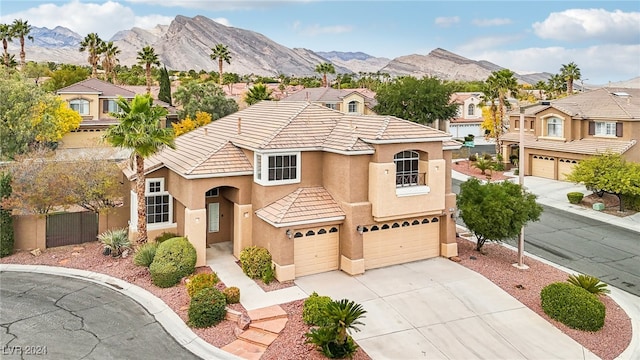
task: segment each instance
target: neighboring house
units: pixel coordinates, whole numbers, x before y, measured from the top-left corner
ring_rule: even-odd
[[[373,108],[377,103],[374,93],[366,89],[336,89],[328,87],[322,87],[320,88],[305,88],[280,100],[283,101],[306,101],[324,106],[328,108],[349,114],[362,114],[366,115],[375,114]]]
[[[553,179],[564,180],[578,162],[582,159],[608,151],[621,154],[629,161],[640,162],[640,148],[637,144],[640,138],[640,89],[622,88],[602,88],[551,101],[546,101],[524,108],[524,120],[525,174]],[[509,157],[518,153],[520,118],[520,113],[512,113],[510,116],[511,130],[502,137],[504,141],[502,151],[504,158],[508,161]]]
[[[206,264],[206,247],[211,243],[233,241],[233,254],[238,257],[243,248],[254,245],[267,248],[272,255],[278,281],[290,280],[299,276],[339,269],[351,274],[359,274],[369,269],[438,256],[457,256],[455,213],[455,196],[451,188],[451,153],[462,146],[445,133],[416,123],[389,116],[351,115],[304,101],[263,101],[176,138],[176,150],[168,148],[146,160],[147,218],[150,240],[162,232],[174,232],[187,237],[197,249],[199,266]],[[137,220],[134,188],[135,172],[128,168],[125,173],[132,182],[130,231],[135,231]]]
[[[485,143],[485,132],[481,125],[483,121],[482,110],[482,98],[483,94],[478,92],[456,92],[451,95],[450,102],[457,105],[458,109],[455,118],[450,120],[446,126],[446,131],[450,133],[455,139],[462,139],[469,135],[474,135],[476,143]]]

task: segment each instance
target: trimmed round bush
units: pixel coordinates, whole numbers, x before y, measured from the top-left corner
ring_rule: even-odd
[[[188,311],[189,325],[196,328],[203,328],[213,326],[223,320],[226,314],[226,301],[225,296],[222,292],[215,288],[206,288],[195,294],[191,299]]]
[[[263,277],[263,274],[267,268],[271,268],[272,264],[272,257],[268,250],[264,248],[254,246],[250,246],[243,249],[240,253],[240,262],[244,273],[249,277],[254,279]]]
[[[161,288],[166,288],[171,287],[175,285],[179,282],[181,278],[178,274],[177,269],[173,263],[163,262],[158,262],[154,261],[149,268],[153,284]]]
[[[239,303],[240,299],[240,289],[237,287],[230,287],[226,288],[222,291],[225,296],[227,305],[228,304],[232,304]]]
[[[576,286],[566,282],[561,283],[553,283],[545,287],[541,292],[541,305],[544,312],[552,318],[559,321],[568,326],[575,329],[587,331],[598,331],[603,327],[605,316],[605,305],[594,295],[583,288]]]
[[[314,292],[304,301],[302,316],[305,323],[309,325],[321,326],[330,325],[327,317],[325,314],[325,310],[327,306],[332,300],[329,296],[321,296]]]
[[[153,261],[157,250],[157,243],[145,243],[139,247],[136,251],[134,258],[134,265],[140,266],[149,267]]]
[[[154,240],[157,244],[159,244],[167,240],[172,238],[179,237],[179,235],[174,233],[168,232],[163,232],[163,233],[157,236]]]
[[[579,204],[582,200],[584,196],[584,194],[580,192],[569,192],[568,194],[567,192],[567,197],[570,203],[573,204]]]
[[[189,280],[186,285],[187,291],[190,297],[192,297],[201,290],[207,288],[214,288],[219,281],[219,279],[216,273],[204,273],[200,274],[196,274],[189,277]]]
[[[165,241],[159,244],[153,261],[149,267],[154,284],[161,287],[169,287],[178,283],[182,278],[191,274],[195,271],[195,266],[197,255],[196,251],[192,244],[184,237],[176,237]],[[167,264],[171,265],[175,272],[172,276],[168,274],[160,276],[164,279],[163,286],[156,283],[154,273],[161,272],[165,272],[172,268],[167,266]],[[172,278],[174,283],[167,285]]]

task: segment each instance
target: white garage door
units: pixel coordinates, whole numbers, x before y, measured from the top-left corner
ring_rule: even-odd
[[[294,255],[295,275],[296,277],[339,269],[339,235],[338,226],[331,227],[296,230],[294,237]]]
[[[363,248],[365,264],[365,270],[430,258],[439,256],[439,230],[440,224],[438,218],[405,221],[368,227],[363,235]]]
[[[532,155],[532,175],[535,176],[552,179],[556,179],[555,172],[555,158],[550,156],[536,155]]]
[[[578,161],[574,159],[566,159],[560,158],[558,164],[558,180],[566,180],[567,175],[571,173],[572,172],[574,167],[577,163]]]

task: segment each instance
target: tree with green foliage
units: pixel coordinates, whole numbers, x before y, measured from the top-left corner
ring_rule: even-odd
[[[502,142],[502,136],[505,132],[507,128],[508,118],[508,111],[512,108],[506,98],[514,96],[518,91],[518,85],[514,72],[508,69],[503,69],[498,71],[494,71],[487,79],[483,91],[483,105],[488,108],[488,114],[481,125],[483,129],[488,130],[487,136],[495,139],[496,145],[496,153],[500,153]]]
[[[575,80],[581,80],[581,73],[579,68],[573,61],[568,64],[563,64],[560,70],[561,77],[566,81],[567,90],[567,94],[569,95],[573,94],[573,85]]]
[[[423,124],[431,124],[438,120],[444,121],[454,118],[457,113],[457,105],[450,103],[450,97],[453,90],[438,79],[426,77],[419,80],[410,76],[396,79],[390,83],[381,87],[376,94],[376,99],[378,103],[374,108],[375,112],[380,115],[390,115],[418,123]]]
[[[223,61],[230,65],[231,57],[228,47],[223,44],[218,44],[213,48],[211,49],[212,53],[210,54],[210,58],[215,61],[216,60],[218,61],[219,73],[219,85],[223,85]]]
[[[608,152],[589,158],[582,160],[574,167],[572,172],[567,176],[567,180],[572,182],[584,184],[586,188],[600,194],[609,193],[616,195],[619,199],[619,210],[624,212],[624,202],[623,200],[625,196],[640,196],[640,163],[628,162],[619,153]]]
[[[145,85],[146,83],[145,70],[139,65],[135,64],[130,67],[117,65],[116,68],[117,78],[119,83],[127,85]]]
[[[543,209],[536,202],[536,195],[524,191],[521,185],[515,184],[509,181],[482,184],[477,178],[471,178],[460,185],[460,192],[457,198],[457,206],[460,212],[460,216],[469,230],[474,234],[477,239],[476,250],[480,252],[486,241],[503,241],[517,236],[523,226],[532,221],[538,221]]]
[[[34,40],[33,36],[29,35],[32,30],[32,26],[28,24],[28,20],[15,19],[11,26],[11,31],[14,37],[18,38],[20,42],[20,62],[21,68],[24,68],[26,61],[26,54],[24,50],[25,44],[25,38],[33,42]]]
[[[272,100],[271,96],[272,90],[268,89],[266,85],[259,83],[250,88],[246,94],[244,100],[249,106],[263,100]]]
[[[68,164],[68,166],[64,166],[68,192],[67,198],[70,204],[77,205],[89,211],[97,213],[108,211],[118,206],[123,200],[123,189],[120,183],[122,175],[121,171],[117,164],[110,160],[86,157],[81,157]]]
[[[160,75],[159,79],[160,87],[158,95],[158,99],[172,106],[171,89],[171,82],[168,71],[167,72],[166,66],[162,66],[164,67],[160,69]]]
[[[165,147],[175,148],[173,129],[160,127],[160,119],[167,115],[167,110],[159,106],[153,105],[152,96],[148,95],[137,95],[129,102],[120,97],[116,102],[122,111],[110,114],[119,120],[117,124],[108,128],[103,136],[105,140],[113,146],[131,150],[134,159],[136,176],[137,214],[137,243],[147,243],[147,224],[146,211],[144,159],[158,152]]]
[[[33,79],[36,84],[40,84],[40,78],[45,77],[50,75],[51,73],[47,64],[43,62],[39,63],[32,61],[28,61],[22,70],[22,71],[27,78]]]
[[[146,89],[148,95],[151,91],[151,69],[152,65],[159,66],[160,64],[159,58],[155,51],[153,47],[149,46],[145,46],[142,50],[137,53],[138,64],[145,66],[146,84],[147,88]]]
[[[563,92],[564,94],[567,84],[562,75],[558,74],[554,74],[549,78],[548,83],[547,91],[552,93],[553,98],[558,98]]]
[[[12,191],[11,186],[11,178],[10,173],[6,172],[0,173],[0,258],[13,254],[14,242],[13,220],[10,209],[5,209],[1,204],[2,202],[10,196]]]
[[[88,51],[88,63],[92,66],[92,70],[91,77],[96,79],[97,75],[97,70],[98,64],[100,60],[100,56],[104,46],[104,42],[97,33],[90,33],[80,42],[80,46],[79,51],[82,52]]]
[[[334,65],[330,63],[320,63],[322,64],[318,64],[315,68],[315,72],[316,72],[322,75],[322,86],[324,87],[328,87],[327,73],[328,74],[335,74],[336,72]]]
[[[228,99],[222,89],[214,83],[210,82],[201,83],[199,82],[191,82],[177,88],[174,94],[173,99],[175,103],[181,105],[182,109],[178,110],[178,116],[180,120],[184,119],[188,116],[195,120],[197,111],[208,112],[211,116],[213,121],[237,111],[238,111],[238,104],[232,99]]]
[[[81,66],[65,64],[58,69],[50,73],[49,79],[44,82],[43,87],[46,91],[53,92],[86,79],[90,76],[90,71]]]
[[[100,50],[103,56],[102,65],[105,72],[105,77],[111,80],[111,83],[115,84],[116,80],[116,73],[115,69],[119,61],[117,57],[121,52],[118,46],[114,45],[113,41],[110,41],[103,44]]]
[[[10,61],[9,63],[8,43],[13,40],[13,30],[10,24],[0,24],[0,38],[2,38],[3,50],[3,62],[6,67],[9,67]]]

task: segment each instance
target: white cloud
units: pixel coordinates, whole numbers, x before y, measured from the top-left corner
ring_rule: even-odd
[[[232,26],[230,21],[228,19],[220,17],[221,18],[217,18],[211,19],[214,21],[220,24],[224,25],[228,27]]]
[[[505,18],[495,18],[491,19],[474,19],[471,24],[482,27],[498,26],[507,25],[512,23],[511,19]]]
[[[460,22],[460,18],[457,16],[453,17],[437,17],[434,21],[435,24],[441,27],[447,27],[451,26]]]
[[[213,10],[219,11],[224,10],[247,10],[264,8],[282,5],[282,1],[269,1],[259,0],[261,1],[251,0],[246,1],[240,0],[160,0],[126,0],[127,2],[135,4],[143,4],[151,6],[178,7],[188,9]],[[289,0],[288,2],[309,2],[305,0],[293,1]]]
[[[552,39],[566,41],[599,40],[604,43],[627,44],[637,44],[639,39],[638,34],[638,27],[640,23],[640,12],[624,12],[617,10],[612,12],[601,9],[570,9],[562,12],[552,13],[543,21],[534,23],[532,26],[536,35],[545,39]]]

